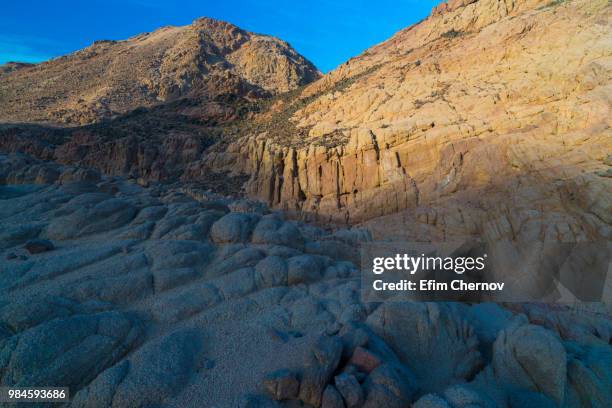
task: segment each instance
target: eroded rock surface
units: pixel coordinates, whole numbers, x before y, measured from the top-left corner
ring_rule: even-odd
[[[71,128],[3,125],[0,129],[0,148],[28,153],[44,161],[20,154],[0,155],[0,383],[12,386],[71,386],[73,406],[335,407],[605,407],[612,401],[612,321],[604,306],[580,309],[548,304],[362,303],[358,244],[375,238],[437,242],[477,238],[486,242],[510,242],[491,255],[518,272],[546,269],[536,260],[519,270],[517,255],[544,242],[595,242],[611,238],[610,78],[609,1],[453,0],[436,7],[429,18],[356,57],[309,86],[259,106],[260,96],[296,88],[318,74],[282,42],[206,19],[184,28],[169,27],[122,42],[101,42],[67,57],[36,66],[13,64],[1,67],[5,119],[85,123],[163,101],[96,125]],[[94,74],[117,86],[137,86],[128,101],[119,99],[120,92],[77,87],[63,99],[37,106],[29,93],[14,93],[50,70],[69,74],[75,60],[99,69],[130,44],[131,70],[160,73],[135,84],[123,70]],[[331,231],[285,218],[279,209],[311,219],[360,225]],[[214,182],[230,193],[240,190],[246,176],[245,192],[267,204],[208,192]],[[154,180],[204,183],[161,185]],[[31,88],[42,95],[50,89]]]
[[[38,161],[22,155],[0,156],[0,178],[11,183],[0,186],[0,222],[4,236],[0,253],[0,382],[12,386],[71,386],[73,407],[131,407],[140,406],[291,407],[301,403],[313,407],[433,407],[604,406],[609,400],[612,323],[606,312],[573,311],[566,307],[527,304],[510,307],[445,303],[363,303],[360,294],[360,277],[355,263],[321,245],[326,242],[352,243],[354,251],[370,234],[354,228],[328,231],[290,220],[258,203],[238,201],[209,193],[187,194],[170,186],[154,185],[146,187],[81,169]],[[26,243],[43,243],[47,251],[28,251]],[[54,175],[38,185],[40,172]],[[68,180],[61,174],[75,175]]]

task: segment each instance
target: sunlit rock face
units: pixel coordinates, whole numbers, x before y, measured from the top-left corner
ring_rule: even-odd
[[[392,214],[400,214],[369,225],[376,230],[382,221],[385,233],[414,234],[434,239],[450,235],[509,236],[513,234],[542,239],[578,240],[609,236],[611,183],[610,172],[612,139],[610,132],[610,64],[612,53],[609,38],[610,7],[608,1],[520,1],[479,0],[445,3],[423,22],[400,31],[390,39],[364,52],[305,88],[299,96],[276,105],[258,132],[205,156],[212,165],[232,167],[252,176],[245,189],[252,195],[283,209],[297,210],[318,219],[357,223]],[[410,232],[399,231],[402,218],[416,225]],[[275,123],[285,114],[289,125],[279,132]]]
[[[168,26],[121,41],[107,40],[97,41],[87,48],[36,65],[11,63],[0,67],[0,122],[47,122],[80,125],[123,114],[139,107],[173,101],[188,96],[204,96],[210,98],[228,94],[256,98],[263,95],[276,94],[294,89],[319,77],[319,71],[287,43],[274,37],[248,32],[228,23],[208,18],[198,18],[190,25],[178,27]]]

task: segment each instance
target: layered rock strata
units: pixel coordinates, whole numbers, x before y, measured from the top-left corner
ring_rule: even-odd
[[[490,208],[497,212],[535,210],[545,202],[549,210],[591,219],[577,228],[600,232],[610,222],[612,186],[610,175],[610,63],[612,55],[609,38],[610,8],[608,1],[569,1],[565,2],[480,0],[448,3],[422,22],[407,29],[349,61],[311,85],[271,116],[293,111],[288,120],[297,129],[282,139],[271,129],[207,153],[204,161],[219,169],[224,167],[252,176],[245,190],[276,207],[316,215],[319,219],[355,223],[407,209],[449,212],[451,203],[473,220]]]

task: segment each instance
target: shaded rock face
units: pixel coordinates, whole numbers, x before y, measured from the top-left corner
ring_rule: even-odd
[[[566,352],[558,338],[553,334],[537,326],[523,325],[513,330],[507,330],[499,336],[494,345],[494,353],[493,360],[495,375],[511,382],[525,382],[521,384],[515,384],[520,388],[525,388],[540,392],[547,396],[553,401],[560,406],[565,394],[566,374]]]
[[[147,406],[170,403],[176,406],[193,406],[196,400],[211,406],[236,407],[244,400],[249,404],[265,404],[264,396],[248,397],[261,391],[259,385],[267,372],[284,368],[283,364],[302,360],[316,340],[316,334],[342,317],[343,310],[358,303],[357,269],[351,264],[304,248],[315,237],[331,237],[330,233],[282,218],[259,203],[237,201],[203,192],[197,201],[181,191],[155,186],[147,188],[83,169],[38,161],[23,155],[0,156],[0,179],[12,183],[0,185],[1,258],[0,265],[0,382],[4,385],[70,385],[74,407],[108,406],[119,407]],[[296,398],[299,384],[295,375],[268,377],[274,398]],[[338,339],[326,372],[330,379],[342,353]],[[46,184],[36,184],[44,172]],[[311,358],[322,362],[322,353]]]
[[[353,248],[370,239],[368,232],[354,228],[328,232],[300,222],[288,221],[260,203],[229,198],[202,191],[188,194],[175,188],[156,184],[145,187],[81,168],[39,161],[23,155],[0,155],[0,180],[11,181],[0,185],[0,382],[4,386],[71,386],[71,407],[195,406],[250,407],[310,406],[315,407],[451,407],[606,406],[611,397],[612,323],[608,313],[541,304],[479,305],[456,303],[363,303],[361,297],[361,277],[356,266],[335,249],[350,242]],[[54,249],[46,251],[28,251],[25,246],[34,241]],[[45,184],[37,184],[44,173]]]
[[[478,349],[478,339],[471,326],[450,310],[444,310],[444,306],[433,303],[420,303],[406,304],[390,302],[377,309],[377,311],[368,317],[368,322],[375,332],[391,346],[420,379],[426,391],[441,391],[451,384],[464,380],[469,380],[482,368],[482,358]],[[440,350],[448,350],[443,355]]]
[[[173,332],[159,341],[149,343],[131,357],[114,366],[108,370],[76,395],[73,402],[73,406],[115,406],[119,407],[138,406],[145,406],[161,402],[185,386],[196,368],[197,361],[202,348],[201,335],[194,331],[183,331]]]
[[[254,96],[288,91],[315,79],[320,75],[316,68],[284,42],[273,37],[247,32],[231,24],[208,18],[199,18],[187,27],[165,27],[121,41],[97,41],[85,49],[35,65],[9,64],[0,69],[0,122],[54,122],[74,125],[88,123],[131,111],[136,108],[174,100],[190,95],[206,95],[210,97],[227,94],[242,96],[247,95]]]
[[[2,354],[6,363],[3,368],[2,383],[18,386],[29,384],[65,384],[70,387],[78,388],[90,381],[98,374],[116,362],[135,346],[142,333],[137,322],[120,313],[114,312],[105,312],[100,314],[86,315],[77,315],[64,319],[53,320],[27,330],[3,342]]]

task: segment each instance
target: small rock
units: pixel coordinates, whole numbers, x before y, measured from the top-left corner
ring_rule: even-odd
[[[306,368],[302,375],[299,391],[299,399],[308,404],[315,406],[320,406],[323,392],[326,386],[331,379],[340,361],[342,353],[342,342],[336,337],[321,336],[314,346],[311,352],[307,357],[305,362]]]
[[[350,359],[354,350],[358,347],[365,347],[368,343],[369,339],[369,335],[364,329],[360,328],[354,328],[350,326],[345,325],[340,334],[344,346],[344,350],[343,359]]]
[[[321,408],[345,408],[345,405],[341,395],[333,385],[328,385],[325,389],[323,394]]]
[[[246,213],[253,213],[264,214],[268,212],[268,210],[265,204],[261,202],[245,199],[240,199],[242,200],[237,200],[230,203],[226,206],[233,212]]]
[[[321,278],[321,267],[316,258],[308,255],[302,255],[293,257],[288,260],[288,285],[295,285],[301,283],[308,283],[313,282]]]
[[[379,366],[382,362],[379,357],[370,351],[364,348],[359,346],[355,350],[350,360],[350,364],[354,365],[358,369],[366,373],[369,373]]]
[[[299,387],[299,383],[295,375],[288,370],[278,370],[267,375],[263,382],[266,390],[270,397],[277,401],[291,399],[297,397]]]
[[[345,309],[340,317],[340,321],[344,323],[359,322],[363,321],[367,316],[364,309],[361,305],[357,304],[352,304]]]
[[[363,402],[364,398],[364,394],[362,389],[360,385],[355,376],[344,373],[335,377],[335,383],[336,387],[342,396],[346,404],[347,408],[352,408],[360,406]]]
[[[255,269],[257,273],[256,278],[257,287],[261,288],[284,285],[287,285],[287,264],[285,260],[277,256],[268,256],[262,260],[256,265]]]
[[[355,376],[359,383],[361,383],[367,378],[367,374],[363,372],[361,372],[353,365],[349,363],[349,364],[345,365],[342,371],[342,372],[346,374]]]
[[[567,360],[566,352],[558,336],[552,332],[536,325],[527,324],[518,326],[511,326],[502,331],[493,345],[493,366],[497,380],[525,389],[543,393],[559,405],[562,403],[567,376],[566,369]]]
[[[257,221],[257,217],[251,214],[239,213],[229,213],[221,218],[212,225],[210,232],[212,241],[216,243],[233,243],[246,242],[250,235],[255,222]]]
[[[6,255],[6,259],[9,260],[16,259],[17,257],[17,255],[15,253],[11,252]]]
[[[273,216],[264,216],[254,229],[252,237],[252,242],[258,244],[270,244],[287,246],[298,249],[302,249],[304,245],[304,239],[299,229],[292,223],[283,221],[273,215]]]
[[[380,407],[393,408],[407,407],[412,400],[417,390],[414,380],[407,376],[400,368],[390,364],[382,364],[370,373],[364,384],[364,388],[367,393],[367,397],[363,407],[372,408]]]
[[[55,248],[52,242],[48,240],[40,239],[28,240],[24,246],[24,248],[31,254],[36,254],[53,250]]]
[[[342,327],[340,323],[336,322],[334,322],[326,326],[325,333],[330,336],[338,334]]]

